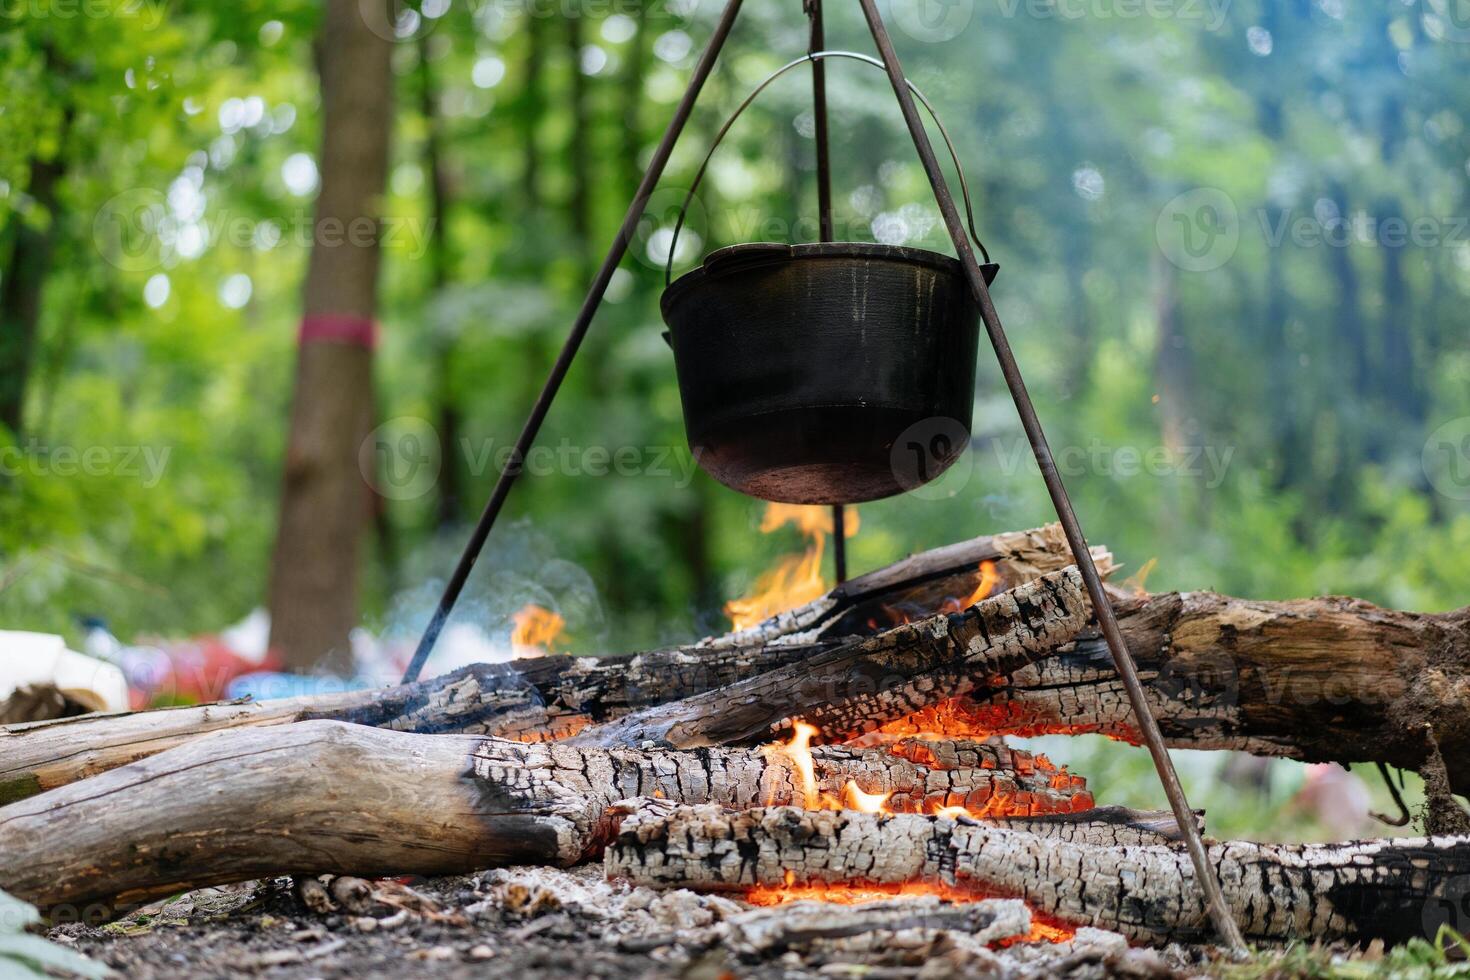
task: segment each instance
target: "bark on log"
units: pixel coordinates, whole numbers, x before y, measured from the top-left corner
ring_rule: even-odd
[[[583,731],[569,740],[572,744],[605,746],[655,744],[684,748],[768,740],[774,730],[799,717],[833,740],[847,740],[950,696],[947,678],[961,672],[1005,675],[1075,636],[1091,613],[1074,565],[982,600],[964,611],[913,622],[806,657],[800,662],[700,695],[650,709]]]
[[[1357,599],[1335,597],[1279,602],[1251,601],[1205,592],[1116,597],[1120,626],[1135,657],[1155,715],[1169,744],[1180,748],[1229,749],[1314,762],[1379,762],[1417,770],[1433,759],[1435,741],[1441,749],[1452,789],[1470,793],[1470,608],[1443,614],[1398,613]],[[895,733],[937,729],[972,735],[1098,732],[1137,744],[1139,736],[1123,689],[1101,637],[1084,634],[1071,649],[1030,664],[1004,678],[971,676],[956,682],[955,691],[971,688],[961,699],[888,728]]]
[[[233,728],[273,726],[308,720],[336,720],[406,732],[487,734],[532,741],[566,736],[593,722],[620,716],[632,709],[686,697],[801,660],[830,644],[720,650],[696,657],[686,648],[604,659],[552,656],[519,660],[511,664],[475,664],[443,676],[400,687],[254,702],[246,701],[85,716],[0,728],[0,805],[140,760],[209,732]]]
[[[1064,565],[1070,553],[1057,525],[1038,529],[987,536],[925,552],[846,583],[812,604],[738,634],[687,647],[605,658],[550,656],[497,665],[481,664],[405,687],[283,699],[263,703],[235,702],[137,712],[94,715],[0,728],[0,805],[153,755],[205,733],[228,728],[275,725],[324,718],[420,733],[464,732],[530,740],[562,737],[641,708],[683,699],[798,662],[839,645],[836,640],[800,642],[788,632],[799,627],[812,634],[870,633],[867,620],[883,607],[934,609],[942,596],[968,595],[974,588],[978,563],[996,561],[997,588],[1028,581]],[[1111,556],[1102,548],[1093,548],[1101,569],[1112,570]]]
[[[530,744],[470,735],[416,735],[336,722],[313,722],[213,733],[140,761],[0,809],[0,888],[45,908],[69,906],[68,914],[83,914],[88,906],[116,909],[188,888],[280,874],[444,874],[514,863],[569,865],[595,854],[612,830],[612,805],[634,795],[744,807],[795,799],[797,783],[787,762],[752,750],[715,749],[684,752],[579,749],[560,743]],[[1055,786],[1056,772],[1022,764],[1027,756],[976,746],[975,759],[1011,760],[1017,770],[928,767],[880,750],[820,749],[813,754],[820,784],[836,792],[851,778],[869,792],[894,790],[896,804],[916,808],[973,803],[983,808],[1004,796],[1018,813],[1065,813],[1091,801],[1075,776]]]
[[[844,811],[806,811],[789,807],[729,812],[715,806],[676,807],[639,807],[625,819],[604,857],[606,874],[642,884],[737,891],[788,882],[873,883],[939,882],[983,895],[1021,898],[1042,914],[1066,923],[1112,929],[1138,941],[1206,940],[1213,932],[1185,850],[1164,845],[1118,846],[1098,839],[1094,830],[1072,839],[921,815],[876,816]],[[1465,877],[1470,871],[1470,838],[1441,837],[1315,845],[1278,845],[1235,842],[1213,844],[1208,850],[1228,901],[1247,937],[1254,940],[1304,939],[1397,942],[1435,932],[1447,907],[1463,898]]]

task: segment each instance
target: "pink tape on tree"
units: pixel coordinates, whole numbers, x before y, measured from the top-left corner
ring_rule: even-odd
[[[374,320],[354,315],[322,313],[306,315],[301,322],[297,344],[303,346],[309,343],[320,342],[354,344],[371,350],[375,348],[377,337],[377,326]]]

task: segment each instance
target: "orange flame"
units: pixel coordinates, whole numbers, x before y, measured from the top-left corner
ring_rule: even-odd
[[[513,628],[511,641],[514,658],[541,656],[548,652],[548,645],[564,631],[565,621],[561,615],[535,604],[527,604],[512,615]]]
[[[936,896],[949,901],[974,901],[992,896],[963,885],[948,885],[941,882],[912,882],[896,884],[797,882],[793,871],[786,869],[782,885],[755,885],[745,891],[743,898],[753,905],[769,906],[802,899],[853,905],[900,896]],[[790,739],[762,747],[761,752],[768,759],[784,757],[798,774],[802,806],[808,810],[849,809],[871,814],[891,814],[890,793],[869,793],[850,780],[846,781],[841,800],[831,794],[819,791],[811,744],[820,729],[804,721],[796,719]],[[978,810],[964,806],[932,804],[929,811],[940,818],[955,819],[962,816],[980,818],[1005,816],[1013,812],[1010,799],[994,796]],[[1007,942],[1065,942],[1074,937],[1076,931],[1062,923],[1038,919],[1034,913],[1030,934]],[[1081,782],[1055,766],[1044,756],[1035,757],[1035,769],[1052,774],[1051,782],[1056,789],[1070,789]],[[1091,806],[1090,796],[1084,793],[1085,805]],[[913,745],[915,749],[927,751],[923,746]]]
[[[758,577],[750,594],[728,602],[724,609],[735,630],[748,628],[772,616],[818,598],[829,589],[822,570],[826,539],[832,532],[831,510],[827,507],[768,503],[759,529],[762,534],[768,534],[788,524],[794,525],[808,543],[802,553],[785,556]],[[844,536],[851,537],[858,529],[859,521],[855,507],[848,509]]]
[[[995,562],[986,560],[981,562],[979,567],[980,579],[976,587],[970,595],[961,600],[948,600],[941,605],[940,611],[947,613],[961,612],[990,595],[999,580],[999,576]]]

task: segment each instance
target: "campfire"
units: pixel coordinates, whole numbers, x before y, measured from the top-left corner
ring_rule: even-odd
[[[513,628],[511,638],[513,656],[518,659],[546,655],[550,650],[550,645],[561,636],[565,628],[565,621],[562,615],[530,602],[512,615]]]
[[[708,927],[699,941],[758,958],[794,951],[811,963],[885,964],[944,954],[975,967],[998,952],[1209,941],[1214,933],[1174,816],[1099,804],[1082,775],[1005,740],[1035,732],[1090,731],[1129,741],[1138,737],[1062,537],[1056,527],[977,539],[915,556],[695,645],[622,657],[531,656],[386,690],[62,720],[7,730],[0,774],[0,887],[45,908],[124,909],[190,887],[281,874],[436,875],[499,866],[565,901],[587,881],[553,869],[600,864],[608,907],[681,898]],[[1465,789],[1461,728],[1409,729],[1382,707],[1385,694],[1431,717],[1465,717],[1470,616],[1396,613],[1344,598],[1257,603],[1206,593],[1147,595],[1114,592],[1123,626],[1170,744],[1318,760],[1383,762],[1420,768],[1430,792],[1429,838],[1316,845],[1210,843],[1232,911],[1252,942],[1404,940],[1453,919],[1458,884],[1470,871],[1470,829],[1449,793]],[[1271,699],[1263,674],[1282,671],[1303,692],[1309,676],[1334,676],[1348,700]],[[553,643],[561,624],[547,610],[527,610],[516,627],[527,650]],[[627,943],[681,943],[656,931]],[[1105,575],[1115,567],[1105,548],[1092,554]],[[1413,914],[1384,916],[1385,901]]]
[[[816,599],[828,590],[823,574],[826,540],[833,532],[832,511],[827,508],[776,503],[767,503],[759,529],[761,534],[769,534],[789,524],[794,526],[807,541],[803,552],[781,558],[776,565],[759,576],[750,595],[729,601],[724,608],[726,613],[736,631],[754,626],[768,618]],[[844,534],[849,537],[857,532],[860,525],[856,509],[851,509]]]

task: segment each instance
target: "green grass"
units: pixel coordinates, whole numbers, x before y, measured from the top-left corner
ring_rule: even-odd
[[[1385,952],[1374,947],[1360,953],[1345,953],[1319,947],[1292,945],[1285,949],[1262,952],[1241,963],[1221,963],[1210,969],[1210,974],[1222,980],[1285,980],[1289,978],[1311,978],[1315,980],[1364,980],[1381,977],[1396,980],[1437,980],[1454,977],[1470,977],[1470,962],[1464,961],[1470,945],[1464,936],[1447,926],[1442,926],[1433,942],[1417,938]]]

